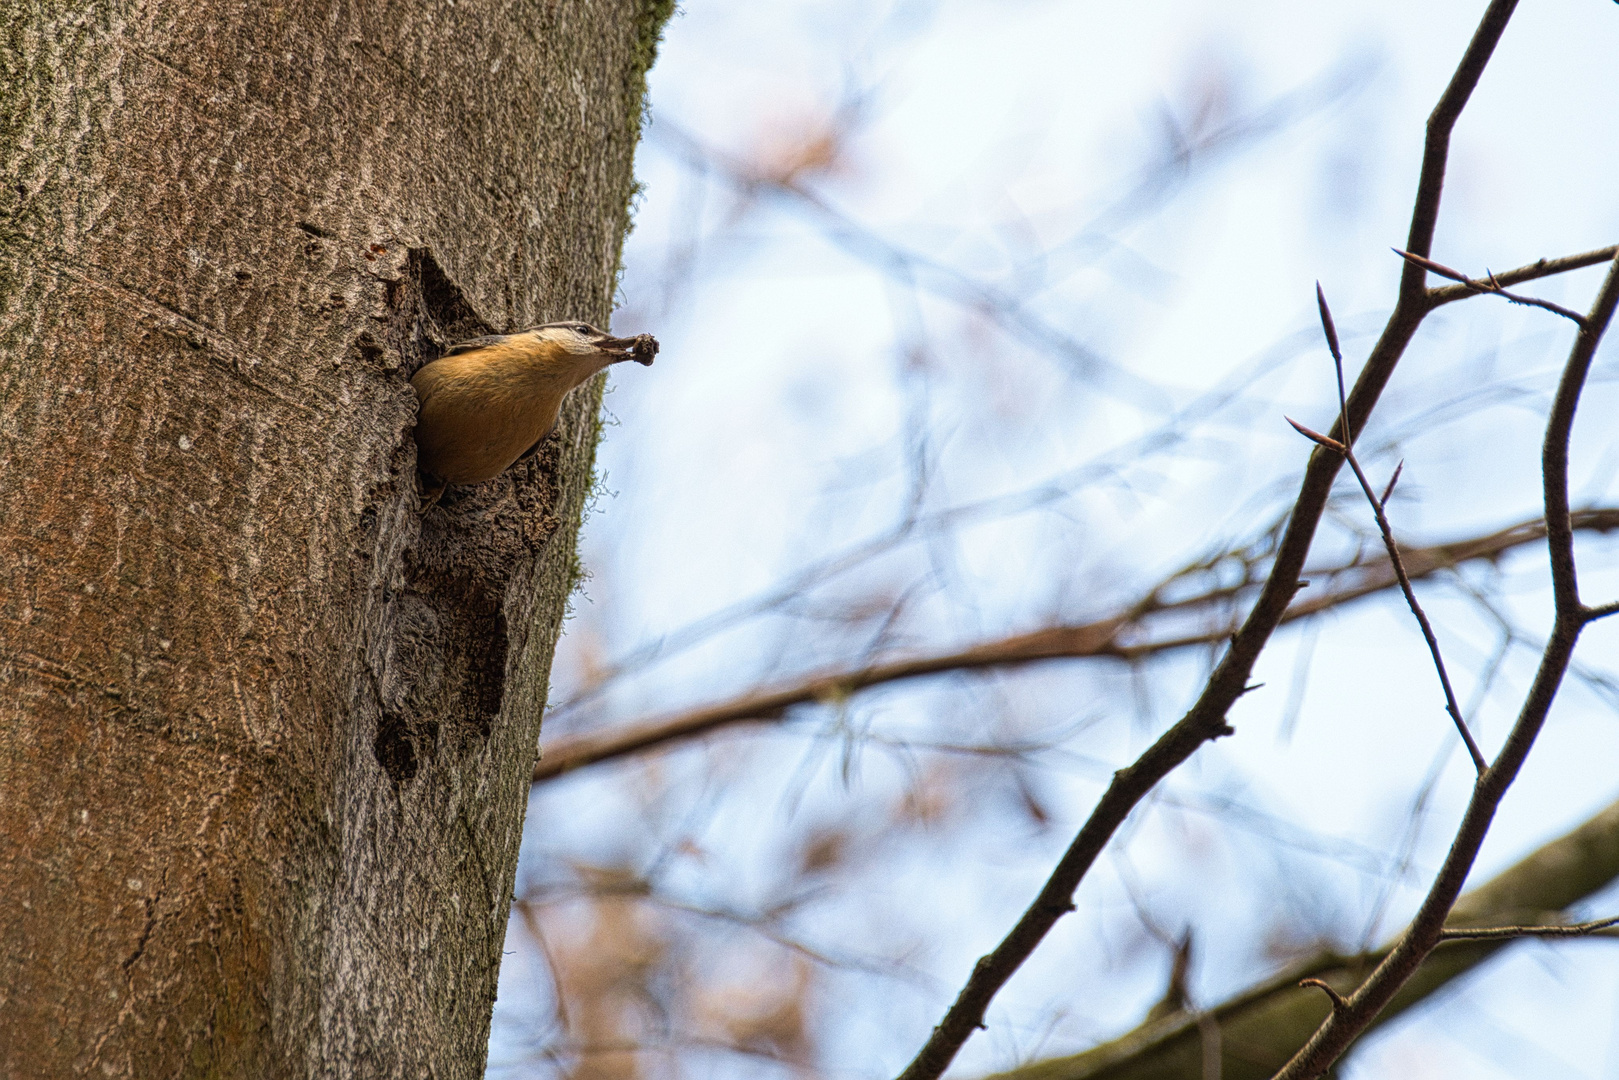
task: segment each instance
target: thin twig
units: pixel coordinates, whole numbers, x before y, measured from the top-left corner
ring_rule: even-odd
[[[1619,253],[1619,244],[1583,253],[1552,259],[1541,259],[1531,264],[1494,275],[1494,280],[1501,285],[1508,286],[1611,262]],[[1480,294],[1478,289],[1470,287],[1470,283],[1439,287],[1428,291],[1427,296],[1430,303],[1435,307]]]
[[[1571,320],[1583,328],[1586,320],[1583,315],[1550,301],[1511,293],[1505,290],[1497,276],[1488,272],[1483,280],[1471,279],[1461,272],[1414,253],[1395,248],[1394,252],[1402,258],[1424,269],[1455,281],[1471,292],[1499,296],[1513,303],[1541,308],[1552,312]]]
[[[1619,926],[1619,916],[1577,924],[1527,925],[1472,928],[1453,928],[1442,930],[1439,936],[1440,942],[1451,941],[1510,939],[1526,937],[1563,938],[1590,936],[1604,930]]]
[[[1587,622],[1595,621],[1619,613],[1619,601],[1615,601],[1595,607],[1586,608],[1585,617]]]
[[[1391,563],[1406,601],[1421,629],[1444,692],[1445,706],[1471,757],[1477,775],[1482,775],[1489,766],[1469,729],[1453,690],[1435,633],[1428,618],[1416,597],[1385,512],[1385,505],[1399,470],[1389,482],[1382,499],[1374,492],[1353,450],[1344,380],[1342,355],[1329,307],[1318,281],[1316,291],[1323,328],[1334,364],[1340,403],[1340,421],[1344,435],[1341,450],[1371,507]]]

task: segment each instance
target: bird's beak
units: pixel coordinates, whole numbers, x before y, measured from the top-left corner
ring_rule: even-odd
[[[659,349],[658,341],[651,334],[642,334],[627,338],[605,338],[594,343],[596,348],[612,357],[611,363],[632,360],[645,366],[650,366]]]

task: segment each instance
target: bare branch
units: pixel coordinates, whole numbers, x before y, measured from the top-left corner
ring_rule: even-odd
[[[1554,923],[1573,905],[1608,886],[1619,873],[1619,802],[1614,802],[1570,832],[1547,843],[1459,899],[1448,921],[1454,930],[1512,922]],[[1255,986],[1199,1014],[1217,1024],[1226,1053],[1226,1076],[1260,1077],[1280,1066],[1320,1023],[1325,1002],[1298,989],[1299,980],[1315,977],[1343,994],[1388,952],[1386,947],[1365,956],[1344,956],[1327,950],[1299,960]],[[1032,1062],[997,1075],[996,1080],[1126,1080],[1197,1075],[1206,1035],[1184,1014],[1148,1022],[1122,1036],[1078,1054]],[[1511,940],[1457,940],[1429,957],[1375,1023],[1385,1023],[1499,953]]]
[[[1513,728],[1493,765],[1480,777],[1444,863],[1408,931],[1364,983],[1348,998],[1348,1007],[1334,1012],[1278,1075],[1276,1080],[1302,1080],[1322,1075],[1389,1002],[1440,940],[1443,926],[1487,834],[1496,809],[1531,750],[1567,670],[1588,611],[1579,603],[1567,490],[1568,442],[1577,405],[1597,346],[1619,303],[1619,261],[1616,257],[1580,331],[1564,370],[1548,421],[1542,456],[1542,473],[1556,619],[1539,668]]]
[[[1225,714],[1249,686],[1251,671],[1298,589],[1302,567],[1343,457],[1319,447],[1311,456],[1304,482],[1270,575],[1254,607],[1192,709],[1132,764],[1118,773],[1029,909],[997,948],[979,960],[965,986],[900,1080],[937,1080],[964,1043],[981,1025],[990,1000],[1039,944],[1056,921],[1073,908],[1071,896],[1096,857],[1141,797],[1204,743],[1230,733]],[[1407,249],[1424,255],[1429,253],[1441,195],[1450,132],[1516,5],[1516,0],[1493,0],[1429,124],[1421,176]],[[1408,264],[1394,311],[1370,355],[1334,436],[1347,445],[1350,419],[1361,429],[1429,307],[1420,269]]]
[[[1584,253],[1555,259],[1543,259],[1516,269],[1493,275],[1494,281],[1503,287],[1611,262],[1619,252],[1619,244]],[[1430,305],[1436,307],[1479,294],[1480,289],[1473,287],[1482,283],[1470,282],[1428,290]]]
[[[576,713],[627,674],[687,650],[742,621],[780,607],[786,601],[858,567],[929,530],[1043,508],[1099,479],[1116,478],[1130,465],[1188,441],[1184,432],[1198,421],[1211,417],[1240,399],[1262,373],[1274,367],[1275,359],[1268,359],[1206,391],[1152,429],[1075,468],[1066,469],[1030,485],[990,497],[906,518],[896,527],[838,550],[795,572],[765,593],[715,611],[609,662],[588,685],[552,707],[549,714]],[[1506,284],[1581,268],[1610,260],[1618,248],[1607,249],[1536,263],[1496,276]],[[1428,293],[1430,309],[1476,293],[1440,289]],[[1284,354],[1292,355],[1291,335]]]
[[[1166,609],[1180,612],[1231,602],[1239,593],[1222,587],[1169,605],[1153,604],[1150,595],[1123,613],[1090,623],[1053,626],[956,650],[811,675],[784,684],[670,716],[626,723],[603,732],[561,738],[547,747],[533,774],[537,784],[594,764],[640,753],[737,725],[781,721],[793,707],[843,698],[873,686],[949,672],[981,670],[1063,659],[1109,658],[1132,662],[1165,652],[1217,643],[1230,635],[1225,625],[1197,633],[1142,641],[1132,639],[1145,631],[1147,618]],[[1424,547],[1401,547],[1401,557],[1409,580],[1416,581],[1473,561],[1493,560],[1511,550],[1545,538],[1543,521],[1532,519],[1486,535]],[[1282,624],[1310,617],[1391,588],[1400,583],[1391,562],[1384,559],[1306,571],[1308,577],[1328,580],[1327,588],[1315,589],[1286,608]],[[1619,508],[1596,508],[1573,514],[1575,529],[1604,533],[1619,529]]]
[[[1455,941],[1512,939],[1525,937],[1562,938],[1591,936],[1619,925],[1619,916],[1576,924],[1530,925],[1470,928],[1455,928],[1442,930],[1439,936],[1441,942]]]
[[[1568,491],[1568,465],[1569,443],[1577,407],[1597,348],[1619,302],[1619,255],[1615,259],[1576,341],[1558,386],[1548,423],[1542,454],[1543,487],[1554,593],[1559,618],[1586,620],[1586,613],[1579,599]]]
[[[1428,120],[1426,140],[1413,217],[1405,250],[1424,256],[1430,255],[1442,192],[1451,133],[1457,120],[1468,101],[1516,7],[1516,0],[1492,0],[1450,82]],[[1402,303],[1415,303],[1426,298],[1423,276],[1419,268],[1408,263],[1401,280],[1400,297]]]

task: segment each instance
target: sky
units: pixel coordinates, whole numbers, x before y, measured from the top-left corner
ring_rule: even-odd
[[[887,645],[940,647],[1107,613],[1189,560],[1253,532],[1288,504],[1308,450],[1283,416],[1326,430],[1334,408],[1332,370],[1315,325],[1314,285],[1330,298],[1353,370],[1393,301],[1427,116],[1470,36],[1483,4],[903,2],[688,0],[670,24],[655,68],[615,332],[654,331],[663,345],[656,366],[613,374],[597,498],[580,549],[591,573],[559,649],[551,701],[564,705],[609,660],[638,656],[632,676],[547,721],[545,737],[722,698],[765,679],[846,659],[851,645],[815,623],[869,596],[907,600]],[[952,1075],[974,1076],[1033,1055],[1073,1051],[1130,1027],[1162,989],[1125,894],[1145,890],[1164,922],[1214,927],[1193,995],[1209,1004],[1253,981],[1278,895],[1325,935],[1380,940],[1408,917],[1444,849],[1470,782],[1426,654],[1404,608],[1378,601],[1278,637],[1231,718],[1239,734],[1202,750],[1135,818],[1069,918],[1007,989]],[[1206,653],[1160,662],[1147,680],[1067,663],[964,687],[941,680],[860,700],[861,728],[914,734],[991,709],[1007,731],[1083,731],[1065,760],[1039,775],[1054,825],[1034,834],[998,810],[958,824],[949,845],[906,847],[799,928],[823,941],[893,943],[923,924],[911,984],[848,977],[817,1015],[825,1073],[873,1078],[902,1068],[979,955],[1009,928],[1115,768],[1183,712],[1210,660]],[[1456,131],[1433,257],[1474,274],[1605,246],[1617,236],[1619,6],[1603,0],[1522,4]],[[1477,297],[1435,313],[1412,345],[1360,445],[1375,479],[1405,464],[1391,516],[1400,536],[1422,544],[1496,528],[1538,514],[1538,445],[1548,391],[1572,339],[1569,325],[1550,314]],[[694,894],[763,895],[791,823],[906,784],[906,767],[869,752],[855,769],[807,759],[802,738],[769,734],[744,767],[692,753],[669,758],[670,799],[639,803],[624,783],[581,775],[535,794],[518,887],[561,859],[621,857],[700,811],[707,866],[670,872]],[[1605,943],[1526,947],[1361,1046],[1346,1076],[1619,1076],[1619,971]],[[1496,682],[1480,690],[1505,625],[1543,634],[1550,613],[1541,554],[1530,550],[1422,591],[1487,753],[1500,744],[1534,664],[1534,649],[1506,649]],[[1484,849],[1476,882],[1619,796],[1614,696],[1571,684]],[[680,629],[772,592],[805,567],[924,517],[1066,478],[1060,498],[965,520],[680,650]],[[1573,443],[1575,505],[1619,505],[1616,358],[1601,351]],[[544,1008],[543,962],[513,943],[502,978],[489,1071],[504,1076]],[[843,130],[828,168],[803,171],[800,195],[742,185],[732,175],[781,169],[821,132]],[[1619,596],[1615,545],[1583,542],[1588,597]],[[1338,846],[1336,860],[1281,861],[1272,852],[1282,824]],[[1351,553],[1370,516],[1346,498],[1316,557]],[[1535,283],[1534,294],[1583,309],[1601,268]],[[1432,772],[1434,793],[1394,886],[1385,866],[1407,837],[1413,795]],[[1208,809],[1225,798],[1267,808],[1264,834],[1247,837]],[[1619,626],[1593,627],[1579,657],[1595,671],[1619,657]],[[1139,443],[1190,409],[1189,435],[1164,445]],[[1018,324],[996,322],[984,297],[1015,298]],[[1213,409],[1208,394],[1240,382],[1241,400]],[[1212,147],[1176,165],[1176,147],[1203,138]],[[720,1061],[716,1075],[751,1075],[757,1064]],[[1595,913],[1619,912],[1617,889],[1592,901]],[[1108,973],[1075,989],[1074,971]],[[1500,601],[1487,615],[1470,589]]]

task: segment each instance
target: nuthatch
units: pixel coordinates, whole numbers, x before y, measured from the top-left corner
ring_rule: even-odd
[[[419,469],[424,475],[423,510],[432,505],[447,484],[474,484],[493,479],[518,460],[534,452],[555,427],[566,394],[608,365],[628,360],[651,366],[659,343],[649,334],[619,339],[583,322],[558,322],[506,335],[480,337],[455,344],[442,356],[421,368],[411,380],[421,403],[415,432]]]

